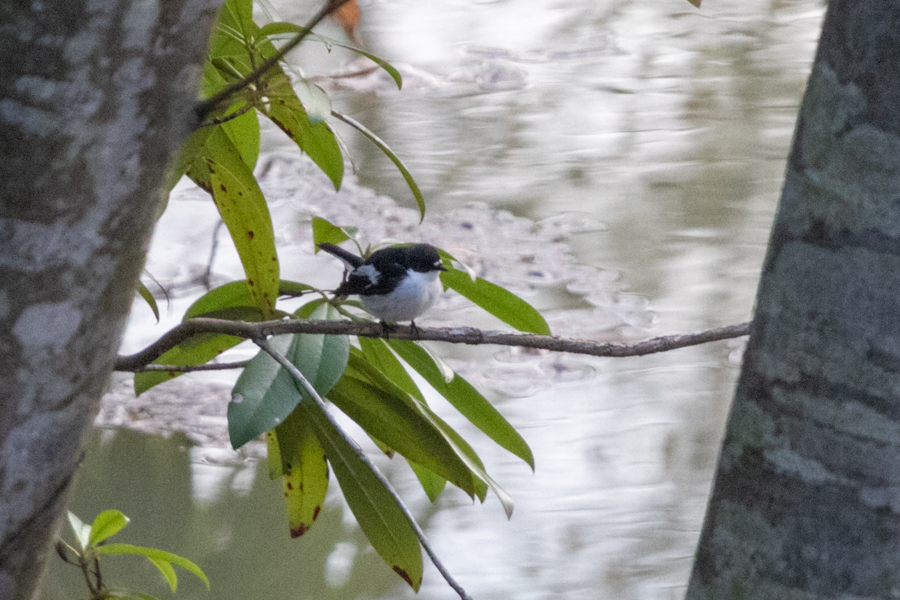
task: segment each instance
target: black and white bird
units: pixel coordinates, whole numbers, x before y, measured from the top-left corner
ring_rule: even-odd
[[[365,259],[333,244],[320,242],[318,248],[346,262],[349,274],[335,292],[336,297],[359,295],[363,308],[385,323],[409,321],[415,326],[414,320],[434,304],[443,289],[439,277],[439,272],[448,270],[442,266],[441,258],[436,247],[426,244],[419,244],[385,248],[378,250]]]

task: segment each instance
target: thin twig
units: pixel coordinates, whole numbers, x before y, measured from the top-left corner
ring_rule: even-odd
[[[472,600],[462,587],[452,576],[433,550],[423,531],[412,514],[399,495],[387,479],[352,438],[345,434],[328,410],[323,400],[302,373],[264,338],[254,338],[253,341],[288,371],[303,387],[316,403],[331,424],[352,448],[359,458],[370,470],[391,495],[412,526],[420,544],[425,550],[432,562],[447,582],[458,594],[462,600]]]
[[[390,339],[424,341],[435,341],[476,345],[488,344],[518,347],[603,357],[633,357],[668,351],[706,343],[745,336],[749,333],[749,322],[695,333],[657,337],[631,344],[598,342],[541,335],[478,330],[470,327],[442,328],[414,328],[404,325],[392,325]],[[248,339],[257,339],[274,335],[306,333],[311,334],[351,335],[373,338],[385,338],[381,323],[362,321],[321,321],[300,319],[271,321],[255,323],[204,318],[196,318],[184,322],[169,331],[148,347],[133,355],[118,357],[115,366],[116,371],[137,371],[148,365],[172,348],[196,335],[213,333]],[[160,369],[178,371],[182,368]]]
[[[325,4],[310,20],[304,27],[304,29],[293,38],[274,55],[265,61],[251,72],[247,77],[224,88],[206,100],[197,105],[195,113],[200,123],[222,103],[229,99],[242,90],[258,82],[265,73],[283,59],[286,54],[298,46],[314,27],[320,23],[327,15],[336,10],[349,0],[328,0]]]

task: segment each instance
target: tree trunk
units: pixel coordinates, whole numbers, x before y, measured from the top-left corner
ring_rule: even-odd
[[[5,2],[0,9],[0,202],[0,368],[0,599],[30,599],[62,512],[67,491],[109,377],[143,262],[164,185],[164,170],[193,124],[193,108],[209,31],[219,0],[80,0],[66,1]]]
[[[900,598],[900,3],[889,0],[832,0],[799,118],[780,205],[760,283],[756,313],[687,595],[688,600],[734,599]]]

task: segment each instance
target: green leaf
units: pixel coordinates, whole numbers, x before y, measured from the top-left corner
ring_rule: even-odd
[[[325,298],[317,298],[303,305],[296,310],[294,314],[295,317],[303,319],[310,319],[312,314],[323,306],[329,304]]]
[[[233,447],[236,449],[284,421],[293,410],[305,393],[299,390],[290,374],[266,353],[261,351],[245,368],[234,387],[232,400],[228,406],[229,433]],[[348,336],[302,334],[291,336],[280,336],[272,340],[271,344],[299,369],[320,395],[326,394],[340,377],[346,367],[349,344]],[[329,305],[322,305],[313,314],[314,318],[334,319],[339,317],[337,311]]]
[[[203,571],[196,564],[189,560],[176,554],[157,549],[127,544],[116,543],[104,545],[97,548],[98,554],[119,555],[124,554],[141,555],[153,561],[164,561],[172,563],[189,571],[203,581],[209,590],[209,582]]]
[[[400,171],[411,191],[417,203],[420,213],[420,221],[424,219],[425,213],[425,201],[422,193],[411,174],[403,163],[389,147],[385,142],[359,122],[348,116],[333,111],[332,115],[346,123],[358,131],[367,138],[381,150],[394,164],[396,168]]]
[[[279,69],[277,73],[269,78],[267,91],[269,103],[259,107],[261,111],[267,116],[307,154],[331,180],[336,189],[340,189],[344,171],[344,161],[342,153],[333,133],[324,122],[312,124],[306,110],[298,97],[286,75]]]
[[[251,169],[244,161],[231,139],[220,126],[202,128],[192,136],[205,135],[202,147],[187,170],[188,176],[204,189],[211,194],[235,244],[245,272],[253,303],[269,317],[274,314],[274,305],[278,294],[279,276],[279,267],[270,215],[261,191]]]
[[[325,219],[318,217],[313,217],[312,221],[313,243],[315,254],[320,251],[318,244],[328,242],[336,245],[347,240],[352,239],[351,235],[343,228],[334,225]]]
[[[244,369],[234,387],[227,411],[230,438],[233,448],[238,448],[284,421],[300,401],[302,396],[289,373],[265,352],[260,351]],[[289,349],[293,336],[278,336],[270,341],[273,348],[284,355]]]
[[[447,480],[430,470],[407,459],[409,465],[420,482],[430,501],[434,504],[446,486]]]
[[[473,475],[465,463],[439,430],[415,408],[398,397],[372,384],[353,377],[345,376],[328,392],[328,399],[364,429],[368,433],[409,459],[433,471],[448,480],[471,496],[475,493]]]
[[[424,408],[429,413],[432,420],[445,434],[463,458],[467,465],[478,478],[477,483],[481,483],[483,487],[476,486],[476,493],[482,502],[485,500],[487,487],[491,489],[499,499],[507,517],[511,518],[514,507],[512,499],[493,478],[489,476],[484,468],[483,463],[468,442],[439,417],[424,406]]]
[[[288,514],[291,538],[298,538],[308,531],[321,512],[328,486],[328,468],[323,448],[305,420],[302,411],[295,409],[284,422],[275,428],[275,439],[279,449],[278,454],[280,458],[285,500]]]
[[[241,306],[249,306],[254,303],[246,280],[237,280],[222,285],[209,291],[192,303],[183,317],[183,321],[227,308]]]
[[[279,443],[275,429],[271,429],[265,433],[265,437],[267,445],[267,461],[269,473],[269,478],[273,480],[280,477],[284,474],[284,470],[281,456]]]
[[[91,526],[84,523],[73,513],[71,511],[67,511],[68,520],[78,542],[80,549],[85,550],[90,544]]]
[[[417,372],[439,393],[473,424],[499,445],[523,460],[534,470],[534,456],[528,444],[502,414],[467,381],[457,374],[451,381],[447,381],[440,367],[423,347],[413,341],[389,340],[389,345],[399,356]]]
[[[147,558],[160,572],[166,580],[173,592],[177,591],[177,576],[173,565],[168,561],[147,557]]]
[[[156,319],[156,322],[159,323],[160,317],[159,309],[155,299],[150,291],[140,280],[138,283],[138,293],[145,301],[151,309]]]
[[[405,392],[415,397],[421,402],[425,402],[424,397],[412,378],[402,364],[396,357],[383,339],[359,337],[359,344],[367,362],[378,369],[392,383]]]
[[[299,405],[323,447],[347,502],[362,530],[374,548],[393,570],[399,575],[417,592],[421,585],[423,570],[421,551],[414,527],[392,493],[360,458],[358,449],[332,423],[319,405],[306,399]]]
[[[222,127],[237,149],[244,163],[252,170],[256,165],[258,159],[260,147],[260,128],[257,113],[252,108],[242,115],[222,123]]]
[[[130,519],[121,512],[117,510],[107,510],[100,513],[94,520],[92,526],[91,524],[89,541],[90,545],[96,545],[114,535],[128,525]]]
[[[501,287],[480,278],[473,281],[466,272],[451,268],[441,274],[441,280],[444,285],[452,289],[509,325],[520,331],[545,335],[551,335],[549,327],[541,314],[524,300]]]

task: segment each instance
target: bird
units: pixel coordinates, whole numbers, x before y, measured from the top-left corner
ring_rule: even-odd
[[[414,320],[433,305],[443,290],[439,277],[439,272],[446,271],[437,248],[428,244],[416,244],[383,248],[376,251],[365,259],[331,243],[324,242],[317,245],[320,249],[340,259],[347,265],[349,273],[334,293],[336,297],[359,295],[363,307],[385,325],[401,321],[410,321],[412,328],[417,329]]]

